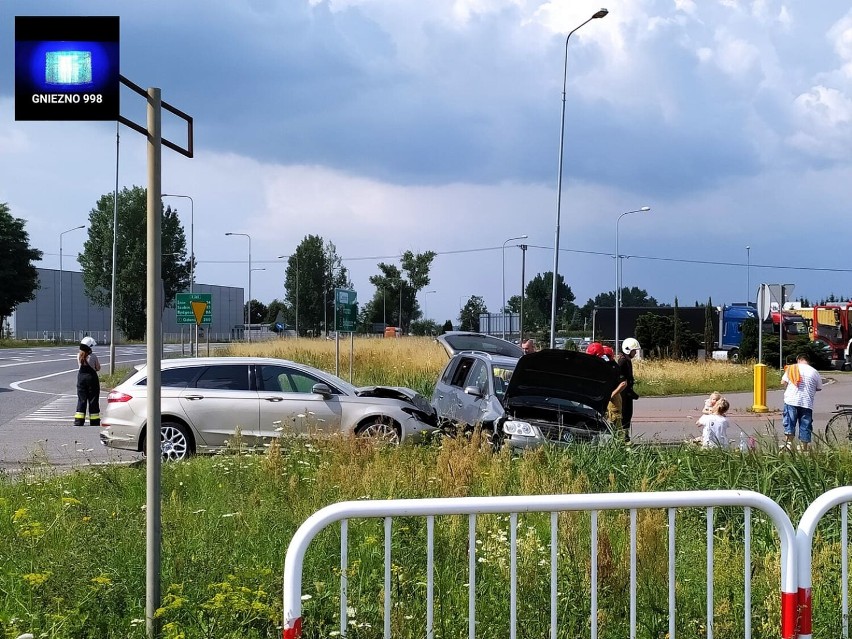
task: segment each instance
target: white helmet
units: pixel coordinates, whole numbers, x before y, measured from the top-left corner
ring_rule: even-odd
[[[641,348],[640,343],[636,339],[631,337],[626,339],[622,343],[622,350],[624,354],[629,355],[631,351],[638,350]]]
[[[88,336],[87,336],[82,339],[80,343],[91,348],[97,345],[97,343],[92,337]]]

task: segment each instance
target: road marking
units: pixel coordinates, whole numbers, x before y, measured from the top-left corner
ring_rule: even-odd
[[[44,405],[32,413],[24,417],[19,417],[17,421],[58,422],[62,422],[70,425],[73,420],[74,413],[76,409],[76,397],[69,395],[61,395],[56,399]]]

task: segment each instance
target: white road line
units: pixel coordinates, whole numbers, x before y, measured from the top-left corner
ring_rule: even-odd
[[[66,374],[78,372],[78,368],[74,368],[74,369],[52,373],[47,375],[26,379],[11,383],[9,387],[15,390],[31,393],[53,395],[63,395],[62,393],[58,393],[46,391],[42,391],[24,388],[21,386],[24,384]],[[117,362],[117,364],[139,361],[139,359],[130,359]]]

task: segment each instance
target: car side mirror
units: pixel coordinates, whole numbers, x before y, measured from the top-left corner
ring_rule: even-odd
[[[464,388],[464,393],[481,399],[484,395],[480,389],[475,386],[468,386]]]
[[[321,395],[326,399],[332,396],[333,394],[329,386],[323,383],[317,383],[312,386],[312,393],[315,394]]]

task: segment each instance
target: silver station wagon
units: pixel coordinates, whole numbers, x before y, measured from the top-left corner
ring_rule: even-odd
[[[319,435],[340,433],[379,438],[393,443],[417,441],[436,428],[435,412],[426,398],[411,389],[399,387],[356,387],[339,378],[312,367],[286,360],[246,357],[220,357],[166,360],[162,362],[161,387],[161,439],[164,459],[182,459],[194,453],[213,452],[226,446],[239,433],[243,445],[260,447],[282,434]],[[101,443],[107,446],[135,451],[144,451],[147,420],[147,372],[143,365],[110,392],[102,420]]]

